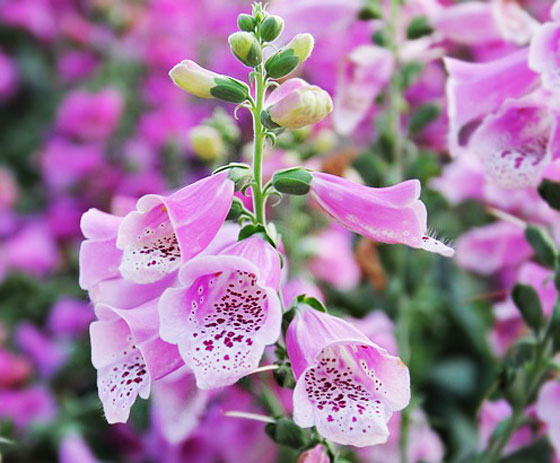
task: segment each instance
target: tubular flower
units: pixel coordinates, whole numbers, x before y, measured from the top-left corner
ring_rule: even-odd
[[[386,442],[389,435],[387,424],[393,412],[405,408],[410,400],[410,383],[408,369],[399,358],[392,356],[384,349],[375,344],[361,332],[343,320],[318,311],[301,302],[296,308],[296,313],[287,330],[286,341],[287,350],[297,382],[293,398],[295,423],[304,428],[315,426],[321,435],[340,444],[362,447]]]
[[[164,377],[177,369],[183,364],[176,347],[161,340],[158,335],[158,323],[157,298],[133,309],[121,309],[102,304],[96,304],[95,310],[99,320],[91,324],[90,331],[92,354],[92,362],[98,373],[97,382],[99,397],[103,404],[105,415],[109,423],[126,422],[132,405],[138,395],[145,399],[149,396],[151,382]]]
[[[419,180],[409,180],[390,187],[380,188],[374,188],[360,185],[340,177],[323,173],[313,172],[310,184],[310,190],[312,195],[323,209],[336,220],[352,231],[379,242],[393,244],[398,243],[440,254],[449,257],[453,256],[454,250],[436,239],[427,236],[427,213],[425,205],[420,201],[421,186]]]
[[[116,246],[124,252],[119,269],[123,277],[137,283],[150,283],[161,279],[168,274],[178,269],[180,265],[204,250],[218,232],[228,213],[233,199],[234,183],[229,177],[227,172],[221,172],[198,181],[168,196],[154,195],[145,195],[137,201],[137,210],[129,213],[122,221],[119,227]]]
[[[160,335],[166,341],[178,345],[181,356],[194,373],[198,388],[208,389],[231,385],[257,367],[265,346],[276,342],[280,332],[281,314],[280,303],[276,293],[280,283],[280,261],[277,251],[260,237],[255,235],[223,249],[218,255],[200,256],[186,263],[179,272],[179,287],[166,289],[160,300],[159,305],[161,326]]]

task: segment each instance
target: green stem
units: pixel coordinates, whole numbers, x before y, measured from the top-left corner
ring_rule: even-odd
[[[399,70],[398,35],[397,27],[400,14],[400,0],[391,0],[389,21],[387,21],[387,27],[390,37],[390,49],[394,58],[394,71],[389,86],[389,105],[388,109],[389,129],[392,136],[391,144],[392,150],[392,158],[395,168],[394,181],[398,182],[403,180],[406,166],[405,165],[404,148],[402,142],[404,134],[401,133],[401,86]]]
[[[547,359],[550,355],[552,330],[550,329],[551,325],[549,320],[549,325],[537,346],[535,354],[535,358],[528,377],[531,380],[527,386],[527,391],[523,399],[520,403],[515,405],[512,415],[508,422],[507,427],[496,441],[490,445],[486,452],[488,456],[484,463],[498,463],[501,457],[503,451],[515,431],[520,427],[523,422],[525,408],[528,406],[530,400],[534,396],[546,373],[547,369]]]
[[[253,195],[254,212],[258,223],[266,227],[265,206],[265,197],[263,193],[262,175],[263,148],[266,135],[265,130],[260,119],[260,115],[263,109],[266,84],[263,67],[261,64],[256,70],[255,84],[256,88],[255,103],[253,113],[254,135],[254,145],[253,166],[254,184],[252,189]]]

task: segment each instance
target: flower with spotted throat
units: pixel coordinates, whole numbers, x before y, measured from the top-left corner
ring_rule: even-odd
[[[176,344],[184,361],[192,370],[196,378],[197,386],[202,389],[210,389],[230,385],[251,372],[257,367],[266,345],[273,344],[279,338],[281,321],[281,306],[277,295],[281,274],[280,258],[277,251],[266,241],[257,234],[229,246],[216,255],[206,255],[194,258],[182,266],[179,272],[179,287],[168,288],[159,299],[160,337],[169,343]]]
[[[162,378],[176,370],[184,364],[180,357],[176,346],[162,341],[158,335],[157,298],[140,306],[129,309],[121,309],[105,304],[96,304],[95,309],[98,320],[90,324],[90,333],[92,353],[92,362],[97,371],[97,383],[99,396],[103,406],[108,423],[126,422],[131,408],[138,395],[146,400],[150,393],[151,382]]]
[[[319,311],[306,304],[305,300],[296,304],[294,317],[288,328],[286,336],[286,346],[297,382],[293,395],[294,411],[294,423],[304,428],[315,426],[322,436],[339,444],[361,447],[385,443],[389,435],[387,424],[393,413],[406,407],[410,400],[410,382],[408,368],[396,357],[374,343],[358,329],[341,319]]]
[[[153,195],[145,195],[138,200],[137,209],[124,217],[119,227],[116,246],[123,251],[122,259],[119,269],[123,277],[136,283],[145,284],[160,280],[168,274],[178,269],[182,263],[197,255],[207,247],[217,233],[224,221],[230,209],[234,192],[234,182],[230,179],[228,171],[224,171],[202,179],[177,191],[169,196]]]

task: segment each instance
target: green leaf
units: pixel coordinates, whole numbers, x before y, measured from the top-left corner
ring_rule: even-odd
[[[525,230],[525,237],[532,247],[539,262],[543,265],[550,268],[554,268],[557,260],[557,250],[554,242],[545,230],[539,227],[528,225]]]
[[[429,35],[434,31],[433,27],[431,26],[427,17],[425,16],[420,16],[412,19],[408,26],[406,34],[407,34],[407,38],[412,40],[420,38],[424,36]]]
[[[422,131],[425,127],[438,118],[441,113],[441,108],[438,104],[434,103],[427,103],[420,106],[412,113],[409,124],[410,132],[413,134],[417,134]]]
[[[544,178],[538,188],[538,191],[540,195],[547,203],[550,207],[556,210],[560,210],[560,182],[555,182]]]
[[[536,291],[532,286],[523,284],[517,284],[513,287],[512,294],[512,298],[515,304],[520,311],[527,325],[535,332],[539,331],[543,324],[542,306],[538,295]]]
[[[298,426],[289,418],[282,417],[277,420],[276,423],[270,423],[266,425],[265,430],[266,432],[273,441],[279,444],[298,450],[307,447],[311,441],[309,431],[303,429]]]

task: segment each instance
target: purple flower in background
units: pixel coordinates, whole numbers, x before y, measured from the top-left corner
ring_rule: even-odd
[[[286,345],[297,383],[294,393],[294,420],[301,428],[316,426],[319,433],[330,440],[345,445],[352,445],[360,447],[384,443],[389,435],[387,424],[393,413],[406,407],[410,399],[410,383],[408,369],[399,359],[388,354],[386,350],[375,344],[360,331],[343,320],[318,311],[304,304],[296,307],[296,314],[289,326],[286,337]]]
[[[526,240],[523,227],[507,222],[501,221],[471,230],[461,236],[457,243],[457,262],[461,267],[483,275],[490,275],[502,269],[520,264],[533,254],[532,248]]]
[[[253,236],[228,247],[216,255],[207,255],[196,258],[186,263],[179,272],[179,287],[166,290],[160,299],[159,305],[161,325],[160,332],[162,339],[178,345],[181,355],[196,377],[197,386],[203,390],[229,385],[234,383],[257,367],[266,345],[275,343],[280,333],[281,313],[280,302],[276,293],[280,283],[281,272],[279,255],[276,250],[259,236]]]
[[[58,110],[56,127],[64,135],[75,137],[81,140],[88,141],[102,140],[113,134],[119,124],[124,105],[123,97],[119,92],[113,89],[107,89],[94,93],[80,90],[76,90],[68,94]]]
[[[52,307],[50,311],[47,323],[49,330],[57,335],[71,337],[77,337],[86,332],[89,325],[94,319],[93,310],[87,302],[78,299],[62,298],[57,301]]]
[[[361,271],[354,257],[354,253],[352,247],[352,234],[338,224],[334,224],[315,237],[310,237],[305,244],[306,250],[310,252],[313,256],[308,263],[309,269],[315,278],[330,284],[341,291],[348,290],[356,286],[360,282],[361,276]]]
[[[50,377],[56,373],[63,365],[67,360],[69,352],[64,346],[55,339],[50,338],[30,322],[22,322],[17,328],[15,334],[16,342],[22,351],[26,353],[33,361],[42,376],[46,377]]]
[[[11,97],[17,88],[18,82],[18,72],[15,64],[12,59],[0,50],[0,101],[4,101]]]
[[[350,135],[366,116],[375,99],[389,81],[394,67],[394,56],[388,49],[372,45],[361,45],[348,54],[342,62],[338,76],[334,101],[333,121],[335,129],[342,135]]]
[[[81,435],[75,432],[71,432],[64,435],[59,445],[58,454],[59,458],[58,463],[98,463],[99,461],[94,455],[86,442]]]
[[[536,415],[547,425],[547,433],[557,458],[560,457],[560,420],[557,412],[560,401],[560,383],[557,379],[548,381],[543,385],[539,393],[536,406]]]
[[[48,390],[41,386],[33,386],[27,388],[16,390],[0,390],[0,418],[12,420],[17,429],[23,430],[34,423],[47,423],[54,418],[57,412],[56,404],[52,395]]]

